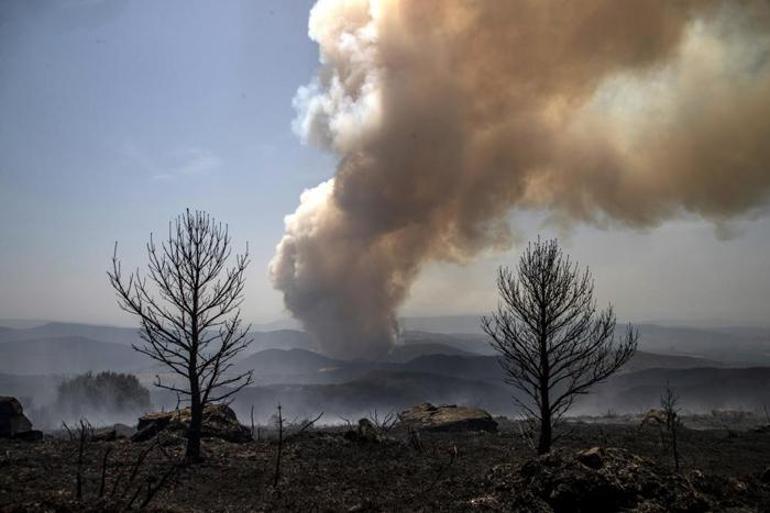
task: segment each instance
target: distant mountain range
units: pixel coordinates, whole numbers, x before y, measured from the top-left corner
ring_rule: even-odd
[[[247,419],[252,405],[259,421],[264,422],[275,412],[276,405],[280,403],[287,418],[306,418],[325,411],[324,422],[339,422],[344,419],[355,421],[376,411],[381,415],[391,412],[396,412],[425,401],[441,404],[471,404],[498,413],[512,413],[511,391],[501,383],[482,382],[458,377],[443,376],[430,373],[372,371],[346,382],[326,384],[299,384],[273,385],[245,388],[236,396],[233,405],[240,417]]]
[[[651,324],[640,324],[640,350],[656,354],[685,356],[741,365],[770,365],[770,328],[742,327],[728,327],[708,329],[662,326]],[[399,337],[399,345],[412,347],[408,350],[400,350],[392,357],[409,359],[413,355],[425,354],[438,348],[430,344],[452,347],[461,352],[477,354],[493,354],[486,337],[478,328],[478,316],[457,316],[453,317],[418,317],[402,319],[402,331]],[[127,345],[141,343],[137,329],[72,323],[44,323],[22,329],[4,326],[0,319],[0,343],[22,340],[36,340],[67,337],[80,337],[96,341]],[[251,353],[271,348],[282,349],[299,348],[317,350],[313,339],[305,332],[293,329],[278,329],[267,331],[252,331]],[[444,346],[439,352],[446,354],[451,350]],[[19,325],[19,321],[11,321],[12,325]],[[421,349],[415,348],[419,344],[423,345]]]
[[[139,341],[138,330],[134,328],[129,328],[72,323],[51,322],[27,328],[7,329],[0,331],[0,343],[13,341],[32,340],[38,340],[56,338],[79,337],[96,341],[128,345]]]
[[[503,375],[484,334],[458,331],[448,333],[425,331],[441,327],[438,319],[408,324],[390,354],[378,362],[337,360],[318,353],[308,333],[290,329],[252,332],[254,343],[237,364],[239,370],[254,369],[255,385],[240,392],[235,403],[238,408],[249,410],[252,403],[259,412],[270,411],[280,401],[294,415],[307,415],[322,410],[342,416],[362,414],[371,409],[393,410],[423,401],[477,404],[497,413],[513,414],[512,389],[503,383]],[[683,408],[702,410],[721,408],[761,408],[770,395],[770,331],[754,328],[724,328],[708,330],[641,325],[640,350],[622,371],[576,403],[574,412],[638,411],[656,406],[667,382],[681,395]],[[65,323],[47,323],[23,327],[0,327],[0,393],[26,397],[38,407],[52,398],[52,390],[63,376],[92,371],[109,370],[136,373],[147,384],[163,369],[129,346],[141,342],[135,329]],[[154,390],[156,405],[174,406],[175,399]],[[461,320],[455,319],[445,325],[451,329],[461,327]]]
[[[151,367],[151,363],[147,358],[126,345],[98,341],[80,336],[59,336],[36,339],[24,339],[0,343],[0,373],[11,373],[27,375],[46,374],[69,374],[108,370],[121,371],[137,371]]]
[[[244,389],[235,400],[236,406],[245,413],[253,404],[257,412],[272,412],[276,404],[281,403],[292,415],[309,416],[323,410],[347,417],[366,414],[367,410],[397,411],[417,402],[458,403],[477,405],[497,414],[515,415],[516,408],[512,398],[517,392],[503,383],[503,375],[494,357],[431,354],[420,356],[405,363],[376,363],[335,361],[308,351],[296,349],[290,351],[270,350],[254,355],[241,363],[254,366],[259,386]],[[687,357],[676,357],[638,353],[627,367],[588,394],[579,398],[573,409],[574,414],[635,413],[659,406],[660,396],[668,385],[680,395],[682,409],[695,412],[706,412],[716,409],[742,409],[757,411],[762,408],[770,395],[770,367],[748,368],[724,368],[721,363]],[[280,369],[290,377],[282,382],[280,375],[269,373],[271,369]]]
[[[592,413],[614,409],[621,412],[645,411],[651,408],[659,408],[661,393],[669,386],[679,398],[679,407],[685,411],[698,412],[709,412],[713,410],[739,410],[759,412],[770,406],[770,367],[749,367],[747,368],[729,368],[647,369],[636,372],[618,374],[595,389],[594,393],[584,397],[579,406]]]
[[[244,368],[253,364],[257,376],[263,376],[266,383],[284,382],[294,377],[302,382],[338,382],[374,368],[392,370],[400,365],[411,371],[429,371],[434,362],[423,365],[419,357],[437,355],[456,357],[441,363],[448,365],[459,358],[490,356],[494,353],[483,334],[461,333],[437,333],[421,331],[402,331],[398,343],[384,360],[375,364],[362,362],[346,362],[295,351],[284,355],[275,351],[259,354],[267,349],[316,351],[312,338],[306,332],[284,329],[265,332],[251,332],[253,342],[240,365]],[[24,374],[68,374],[107,369],[140,372],[152,367],[151,362],[130,348],[130,344],[142,344],[135,329],[67,323],[48,323],[25,329],[0,328],[0,372]],[[752,329],[703,330],[642,325],[640,351],[625,370],[632,371],[650,368],[677,368],[770,365],[770,344],[764,331]],[[453,375],[471,371],[470,376],[494,376],[494,364],[477,371],[466,368],[453,371]],[[323,379],[311,375],[307,370],[310,365],[322,370]]]
[[[236,365],[239,371],[253,369],[256,382],[263,385],[282,384],[321,384],[340,383],[359,378],[373,371],[424,373],[482,381],[500,382],[504,376],[495,356],[482,355],[460,352],[448,345],[437,344],[426,347],[421,344],[415,344],[420,351],[410,352],[411,344],[396,347],[387,359],[377,362],[336,360],[304,349],[281,350],[275,349],[264,350],[243,359]],[[702,367],[723,367],[722,363],[698,358],[660,355],[638,352],[621,372],[626,373],[652,368],[683,369]],[[407,359],[406,355],[414,356]]]
[[[770,365],[770,330],[755,328],[738,328],[732,327],[710,330],[676,327],[667,327],[652,325],[639,325],[641,336],[640,347],[647,351],[663,354],[683,355],[706,358],[729,363],[738,363],[744,365]]]

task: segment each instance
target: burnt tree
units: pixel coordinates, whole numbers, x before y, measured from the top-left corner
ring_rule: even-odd
[[[523,397],[514,397],[527,417],[539,427],[538,454],[549,452],[553,439],[553,427],[571,406],[576,397],[587,392],[591,386],[606,379],[626,363],[636,351],[638,332],[629,324],[626,335],[617,341],[615,337],[616,318],[611,304],[605,310],[597,311],[594,295],[594,282],[589,269],[582,270],[562,253],[556,240],[543,241],[539,239],[527,246],[514,272],[504,266],[499,269],[497,280],[500,301],[496,312],[482,318],[482,327],[490,339],[490,343],[500,355],[499,361],[506,375],[506,382],[518,389]]]
[[[151,235],[146,247],[148,258],[147,273],[134,272],[124,277],[117,255],[117,243],[108,275],[110,283],[117,294],[120,307],[127,312],[138,317],[143,345],[133,345],[134,349],[161,363],[172,372],[182,377],[182,384],[162,381],[158,375],[155,386],[180,394],[188,400],[191,408],[191,420],[188,431],[185,459],[192,462],[201,460],[200,443],[203,411],[206,404],[226,399],[253,381],[251,371],[233,374],[233,359],[249,345],[248,327],[243,327],[240,312],[245,281],[245,271],[249,262],[247,246],[245,253],[234,255],[234,265],[226,267],[232,251],[228,227],[216,222],[208,213],[188,210],[169,224],[168,237],[158,246]]]
[[[675,473],[679,473],[680,469],[680,456],[678,444],[678,434],[681,427],[681,420],[679,414],[679,397],[671,388],[669,383],[661,397],[660,402],[665,420],[665,429],[668,435],[671,452],[674,462]]]

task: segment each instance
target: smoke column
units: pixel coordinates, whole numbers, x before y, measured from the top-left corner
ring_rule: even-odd
[[[320,0],[310,12],[309,35],[320,47],[320,69],[311,83],[297,92],[295,129],[304,140],[339,156],[336,177],[302,194],[297,211],[286,217],[286,229],[269,269],[275,287],[283,292],[286,306],[317,339],[323,351],[333,356],[374,358],[386,352],[393,342],[396,312],[424,263],[434,260],[466,262],[483,249],[507,248],[513,240],[505,219],[514,208],[547,211],[554,222],[648,227],[679,215],[696,215],[717,223],[731,217],[758,213],[770,191],[770,5],[766,0],[508,0]]]

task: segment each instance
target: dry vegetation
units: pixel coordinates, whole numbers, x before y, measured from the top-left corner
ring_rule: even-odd
[[[309,429],[298,435],[289,434],[283,444],[280,480],[274,483],[278,445],[274,432],[253,443],[235,444],[212,439],[204,440],[205,462],[199,465],[176,467],[185,447],[181,437],[161,437],[161,446],[154,449],[154,442],[134,443],[127,440],[93,441],[85,445],[82,472],[82,500],[76,500],[79,439],[49,438],[41,442],[0,441],[0,510],[4,513],[34,511],[128,511],[128,498],[137,493],[130,509],[138,509],[150,489],[166,481],[144,509],[168,511],[538,511],[533,498],[528,509],[520,501],[532,491],[520,492],[521,480],[534,467],[518,467],[536,456],[513,423],[503,422],[499,434],[463,433],[421,434],[419,445],[406,433],[394,428],[379,443],[344,436],[344,428]],[[572,435],[560,442],[555,458],[594,446],[620,447],[649,460],[642,469],[679,502],[666,504],[670,511],[719,511],[741,507],[738,511],[767,511],[770,506],[767,466],[770,459],[770,434],[756,431],[681,430],[682,474],[674,476],[672,460],[655,429],[638,430],[637,426],[581,423],[573,426]],[[584,479],[567,471],[565,482],[577,485]],[[534,475],[543,480],[542,471],[554,463],[545,462]],[[146,455],[134,478],[130,478],[142,453]],[[102,472],[104,456],[109,449],[106,471]],[[573,506],[552,511],[580,511]],[[599,475],[587,468],[579,467],[590,476]]]

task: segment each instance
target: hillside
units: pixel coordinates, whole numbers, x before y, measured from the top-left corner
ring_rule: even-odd
[[[324,377],[324,372],[329,374],[338,369],[348,367],[348,363],[332,359],[311,351],[296,348],[287,350],[279,349],[268,349],[260,351],[245,358],[237,363],[235,371],[242,372],[253,369],[255,382],[259,384],[284,383],[319,383],[327,381]]]
[[[276,405],[280,403],[288,417],[309,417],[324,411],[328,413],[331,421],[339,417],[355,419],[367,415],[376,409],[380,412],[400,411],[412,405],[427,401],[439,404],[449,403],[472,404],[497,412],[512,412],[510,392],[504,385],[425,373],[409,372],[392,372],[379,370],[367,373],[348,382],[331,384],[273,385],[243,389],[235,398],[233,407],[243,415],[250,411],[251,405],[260,415],[260,419],[264,420],[274,413]]]
[[[752,367],[750,368],[701,368],[679,369],[649,369],[631,373],[616,375],[606,383],[597,388],[594,400],[585,401],[598,407],[600,401],[623,406],[623,412],[642,411],[659,406],[660,396],[667,386],[671,387],[680,398],[680,407],[686,410],[706,412],[723,409],[732,410],[761,411],[767,406],[770,395],[770,367]]]
[[[393,409],[412,401],[458,402],[487,405],[491,410],[500,413],[513,413],[512,390],[503,384],[504,376],[483,334],[431,333],[417,330],[404,332],[390,354],[380,361],[347,361],[330,358],[314,351],[311,337],[303,331],[283,329],[264,332],[253,332],[254,341],[248,353],[236,364],[236,371],[254,370],[255,386],[242,392],[237,404],[254,401],[270,409],[280,400],[303,412],[321,408],[352,413],[371,401],[374,408]],[[770,392],[766,369],[742,369],[744,359],[765,350],[762,330],[705,330],[642,326],[642,350],[615,376],[576,403],[575,413],[603,413],[609,410],[632,412],[657,406],[661,392],[668,382],[681,394],[683,407],[699,411],[721,408],[761,408]],[[143,383],[149,386],[163,369],[128,345],[136,334],[134,329],[59,323],[49,323],[22,329],[0,329],[0,372],[6,375],[0,382],[0,392],[29,397],[35,405],[51,399],[43,387],[35,386],[27,377],[44,383],[50,377],[89,371],[110,370],[136,373]],[[176,399],[153,391],[159,405],[174,406]],[[178,376],[166,375],[163,379],[178,380]],[[728,348],[719,344],[732,340]],[[96,340],[83,334],[103,337]]]
[[[692,364],[717,365],[721,363],[732,365],[744,365],[770,364],[770,330],[764,328],[742,327],[730,327],[703,329],[640,324],[640,350],[645,352],[710,360]],[[478,329],[478,316],[458,316],[454,317],[408,318],[402,320],[402,331],[397,345],[390,359],[395,362],[403,362],[422,354],[459,354],[466,353],[488,355],[494,354],[486,336]],[[139,342],[136,328],[128,328],[70,323],[50,322],[23,328],[0,327],[0,343],[22,340],[38,340],[65,337],[81,337],[97,341],[128,345]],[[253,340],[249,350],[253,354],[265,349],[297,349],[318,350],[311,336],[303,331],[294,329],[278,329],[266,331],[253,331],[249,334]]]
[[[440,355],[471,356],[475,353],[466,351],[449,344],[441,342],[427,342],[409,341],[404,344],[394,346],[390,352],[383,360],[393,363],[405,363],[418,357],[429,355]]]
[[[488,336],[483,334],[443,333],[437,332],[415,331],[404,331],[400,341],[406,346],[413,345],[439,344],[451,347],[467,353],[489,355],[494,354],[494,349],[490,346]]]
[[[476,355],[460,351],[445,344],[417,344],[396,347],[386,359],[376,362],[335,360],[311,351],[300,349],[285,350],[271,349],[258,352],[238,362],[237,371],[254,370],[254,378],[258,384],[320,384],[339,383],[357,378],[372,370],[380,370],[392,372],[415,372],[485,381],[501,381],[504,376],[495,356]],[[719,367],[723,365],[718,362],[690,357],[660,355],[642,352],[638,352],[621,372],[632,372],[653,368],[684,369],[696,367]],[[418,349],[412,353],[415,357],[409,358],[412,347]]]
[[[0,343],[25,340],[40,340],[57,338],[76,337],[117,344],[129,345],[141,342],[136,328],[128,328],[109,326],[101,326],[77,323],[50,322],[33,327],[0,332]]]
[[[22,340],[0,343],[0,373],[29,375],[42,374],[69,374],[103,370],[128,371],[146,368],[152,366],[147,358],[126,345],[96,341],[80,336],[60,336],[62,337]]]
[[[733,326],[705,328],[696,328],[684,326],[666,326],[649,323],[635,324],[640,332],[640,350],[661,354],[697,357],[724,362],[734,365],[745,365],[770,364],[770,328]],[[432,336],[450,334],[451,338],[463,340],[461,348],[467,351],[466,347],[481,347],[486,345],[480,326],[479,315],[463,315],[442,317],[409,317],[401,319],[401,327],[408,332],[427,332]],[[622,328],[623,322],[617,325]],[[472,352],[483,352],[480,349]]]
[[[654,325],[640,325],[640,349],[651,352],[705,358],[735,365],[761,365],[770,364],[770,335],[767,331],[756,329],[728,328],[707,330],[681,327],[666,327]]]

